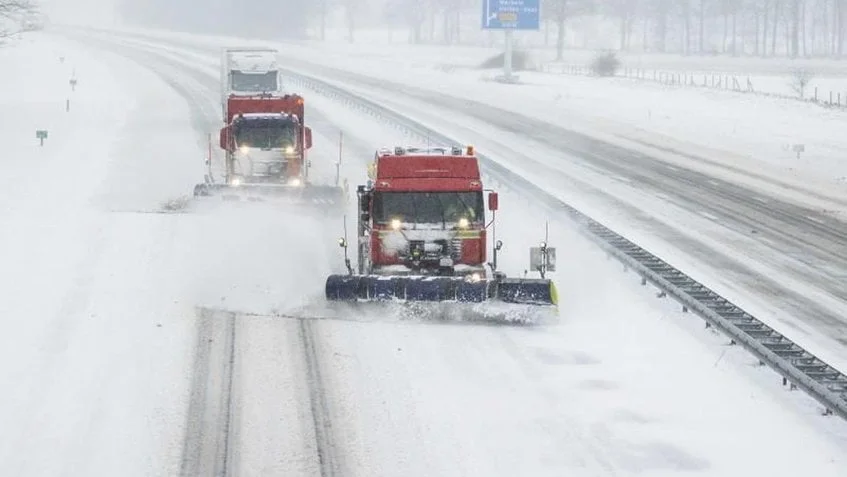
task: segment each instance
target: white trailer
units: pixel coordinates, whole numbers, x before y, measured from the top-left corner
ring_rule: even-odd
[[[232,95],[247,96],[266,94],[275,96],[283,94],[278,64],[278,50],[270,48],[248,47],[227,47],[222,49],[221,78],[222,110],[225,121],[227,98]]]

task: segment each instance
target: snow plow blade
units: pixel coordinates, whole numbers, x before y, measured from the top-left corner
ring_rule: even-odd
[[[303,204],[312,204],[330,207],[343,205],[346,200],[346,195],[344,189],[340,187],[315,185],[299,186],[292,186],[280,184],[244,184],[236,186],[223,184],[197,184],[194,189],[194,197],[202,197],[219,196],[225,200],[267,201]]]
[[[350,304],[377,303],[400,305],[404,312],[411,311],[415,317],[432,318],[465,321],[484,321],[535,322],[557,317],[558,298],[554,283],[548,279],[527,279],[509,278],[472,281],[457,277],[389,276],[368,275],[330,275],[326,282],[326,299],[331,302],[344,302]]]

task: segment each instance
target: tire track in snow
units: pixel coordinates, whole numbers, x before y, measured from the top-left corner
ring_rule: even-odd
[[[180,476],[228,476],[231,464],[231,437],[233,409],[233,391],[236,342],[236,317],[234,313],[201,309],[197,310],[197,342],[192,370],[192,380],[180,471]]]
[[[313,320],[300,318],[298,322],[298,328],[303,348],[306,367],[306,376],[308,388],[311,413],[315,434],[315,442],[321,477],[330,477],[348,475],[342,472],[334,441],[329,407],[323,381],[318,351],[317,334]]]
[[[197,343],[193,368],[189,406],[180,472],[181,476],[212,476],[225,477],[239,474],[237,446],[239,400],[242,391],[239,385],[239,357],[238,322],[251,317],[231,311],[197,308]],[[313,319],[297,318],[297,332],[303,359],[303,380],[307,387],[309,415],[302,418],[313,427],[315,456],[322,477],[346,476],[334,437],[330,406],[320,356],[319,332]],[[293,319],[280,317],[274,319],[289,320]]]

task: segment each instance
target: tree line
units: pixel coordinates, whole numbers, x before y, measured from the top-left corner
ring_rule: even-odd
[[[616,49],[627,51],[671,52],[685,54],[714,54],[800,57],[821,56],[839,57],[845,53],[845,23],[847,19],[847,0],[541,0],[542,32],[544,44],[561,51],[569,47],[596,47],[601,44]],[[402,25],[408,28],[410,41],[417,43],[462,43],[480,29],[481,0],[316,0],[312,16],[321,24],[319,37],[323,37],[329,13],[338,9],[345,10],[344,19],[350,41],[354,40],[356,29],[375,24],[374,17],[383,25]]]
[[[629,51],[663,52],[696,55],[710,54],[803,57],[819,56],[840,57],[845,53],[847,10],[847,0],[541,0],[542,28],[534,39],[562,53],[566,48],[605,48]],[[350,42],[355,40],[357,30],[375,27],[405,29],[411,42],[457,44],[467,43],[480,37],[482,0],[146,0],[123,0],[125,19],[139,23],[175,29],[281,37],[304,37],[309,31],[316,38],[325,38],[328,26],[345,28]]]
[[[847,0],[569,0],[544,0],[556,10],[556,22],[560,24],[570,19],[575,20],[587,13],[600,13],[618,22],[618,49],[627,50],[637,46],[645,51],[711,54],[805,57],[812,56],[840,56],[844,53]]]

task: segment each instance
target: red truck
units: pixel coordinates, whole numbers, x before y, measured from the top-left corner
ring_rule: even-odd
[[[443,301],[478,302],[495,299],[511,303],[555,306],[556,295],[553,283],[546,279],[509,279],[496,270],[497,254],[503,244],[499,240],[494,242],[494,262],[488,264],[486,250],[489,227],[494,223],[493,214],[498,208],[498,194],[490,190],[487,197],[487,207],[492,213],[492,222],[486,222],[484,192],[478,161],[471,146],[418,148],[400,147],[378,150],[370,167],[368,185],[358,186],[358,273],[354,273],[346,256],[347,242],[345,237],[338,242],[344,249],[348,275],[331,275],[326,282],[326,298],[331,301]]]
[[[306,182],[306,151],[312,147],[312,132],[304,123],[304,99],[298,95],[286,95],[281,97],[265,96],[231,96],[227,102],[226,125],[220,130],[219,143],[226,155],[226,180],[228,184],[271,183],[299,186]]]
[[[263,95],[242,96],[230,95],[226,101],[225,126],[219,131],[219,147],[225,151],[223,183],[214,183],[211,155],[206,161],[209,167],[205,183],[195,186],[195,196],[211,195],[215,191],[221,191],[225,194],[245,195],[249,197],[273,195],[293,196],[320,201],[333,202],[340,201],[341,188],[331,186],[316,186],[309,183],[307,151],[312,147],[312,130],[304,124],[305,108],[303,96],[288,94],[283,96]]]
[[[486,251],[486,228],[482,187],[477,159],[470,148],[466,151],[461,148],[397,148],[393,150],[384,149],[377,152],[369,174],[373,188],[359,187],[359,195],[363,214],[359,221],[360,231],[369,230],[368,240],[360,248],[360,273],[371,274],[477,275],[481,277],[485,276]],[[493,211],[497,209],[497,193],[491,192],[488,197],[488,208]]]

